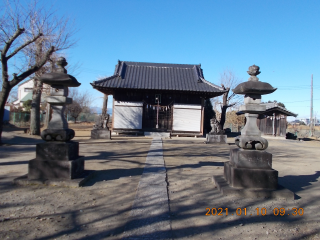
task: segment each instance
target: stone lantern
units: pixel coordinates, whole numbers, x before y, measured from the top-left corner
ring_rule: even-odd
[[[66,59],[62,57],[57,60],[57,67],[54,72],[45,74],[40,77],[40,81],[51,86],[51,91],[50,96],[46,99],[53,109],[52,117],[48,125],[48,128],[41,132],[41,138],[47,142],[36,144],[36,158],[29,161],[28,178],[30,180],[72,179],[80,176],[84,169],[84,158],[79,156],[79,143],[70,141],[75,135],[74,129],[68,129],[68,124],[64,115],[65,106],[72,103],[72,98],[68,98],[68,87],[77,87],[81,85],[73,76],[67,74],[65,67],[67,64]]]
[[[247,82],[239,84],[232,92],[244,95],[244,105],[240,106],[240,111],[244,113],[246,118],[246,124],[241,132],[241,136],[235,137],[235,143],[238,147],[230,150],[230,161],[224,163],[224,179],[217,177],[213,177],[216,184],[224,194],[236,193],[242,196],[261,197],[277,197],[294,198],[292,192],[278,185],[278,172],[272,168],[272,154],[264,150],[268,148],[268,141],[261,137],[261,133],[257,125],[257,120],[258,114],[264,113],[266,106],[261,104],[261,95],[269,94],[277,90],[268,83],[264,82],[260,82],[257,76],[260,72],[258,66],[254,65],[249,67],[248,73],[250,77]]]

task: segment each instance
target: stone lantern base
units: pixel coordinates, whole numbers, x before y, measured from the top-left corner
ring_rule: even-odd
[[[213,181],[220,191],[225,195],[234,195],[239,197],[260,198],[275,198],[294,199],[294,193],[283,187],[278,184],[278,171],[272,169],[272,154],[265,151],[237,149],[230,149],[230,161],[224,163],[224,176],[214,176]]]
[[[28,179],[31,180],[72,179],[76,178],[82,174],[84,170],[84,158],[79,156],[79,142],[44,142],[36,145],[36,158],[29,161],[28,174]]]

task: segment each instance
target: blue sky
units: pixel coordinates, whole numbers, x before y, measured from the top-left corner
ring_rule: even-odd
[[[100,107],[102,94],[92,88],[89,84],[100,76],[109,76],[113,74],[117,60],[148,62],[194,64],[201,64],[206,80],[219,85],[220,74],[227,68],[232,69],[239,78],[246,82],[249,76],[246,71],[250,65],[255,64],[260,66],[261,73],[258,77],[261,81],[268,82],[279,90],[269,95],[263,96],[263,101],[276,100],[284,103],[289,110],[299,114],[298,118],[310,117],[310,89],[311,73],[314,77],[314,111],[320,119],[320,70],[319,66],[320,54],[320,23],[319,19],[320,1],[269,0],[265,1],[218,0],[204,1],[173,0],[169,1],[143,0],[51,0],[59,10],[58,14],[65,14],[75,19],[76,25],[79,30],[75,37],[79,39],[77,45],[66,52],[67,59],[70,65],[80,62],[82,66],[79,74],[75,77],[82,83],[80,90],[90,89],[96,98],[93,104]],[[45,4],[50,0],[42,0]]]

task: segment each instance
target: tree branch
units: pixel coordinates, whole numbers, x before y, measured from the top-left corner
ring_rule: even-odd
[[[32,67],[30,68],[26,71],[19,75],[15,74],[13,74],[14,77],[12,81],[10,81],[10,86],[13,87],[23,80],[27,77],[39,70],[47,61],[51,55],[55,50],[56,49],[52,46],[46,53],[44,57],[36,64]]]
[[[227,105],[227,108],[231,107],[237,104],[238,103],[234,103]]]
[[[9,41],[7,42],[6,43],[2,51],[3,56],[5,56],[7,53],[12,44],[25,30],[24,28],[18,28]]]
[[[28,41],[13,51],[7,58],[8,59],[9,59],[19,52],[21,50],[30,44],[34,42],[44,34],[40,33],[39,34],[29,41]]]

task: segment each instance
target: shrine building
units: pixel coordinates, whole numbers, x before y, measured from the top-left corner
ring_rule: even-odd
[[[150,63],[138,62],[118,61],[113,75],[102,80],[94,81],[91,85],[100,92],[113,96],[112,131],[120,133],[121,132],[167,132],[173,135],[189,135],[199,136],[204,134],[204,103],[206,99],[212,98],[223,94],[226,90],[206,80],[205,79],[200,65],[184,64]]]

